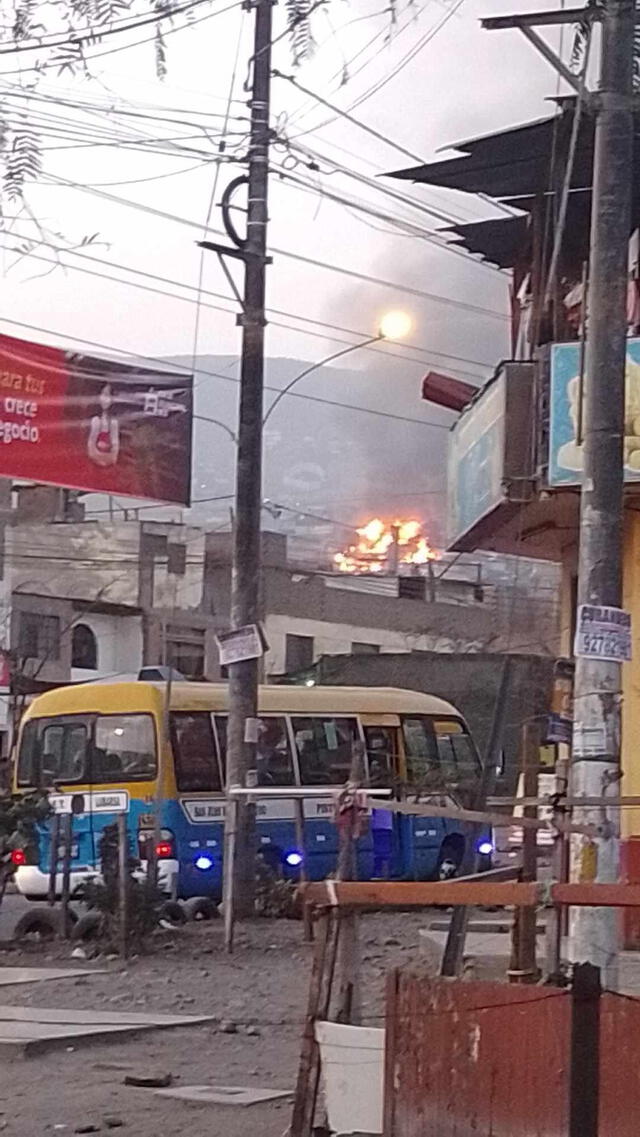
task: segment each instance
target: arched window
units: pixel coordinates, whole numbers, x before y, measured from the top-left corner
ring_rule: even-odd
[[[72,633],[72,667],[91,670],[97,670],[98,660],[97,641],[94,633],[88,625],[80,623],[74,626]]]

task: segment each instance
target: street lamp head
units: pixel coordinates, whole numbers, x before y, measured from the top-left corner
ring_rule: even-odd
[[[408,335],[412,326],[412,320],[408,313],[400,310],[393,310],[384,314],[381,319],[379,325],[379,334],[381,338],[395,340],[402,339]]]

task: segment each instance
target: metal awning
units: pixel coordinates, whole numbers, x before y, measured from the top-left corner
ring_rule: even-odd
[[[448,146],[446,150],[458,150],[462,155],[392,172],[390,177],[474,193],[485,194],[500,200],[534,196],[556,188],[550,182],[554,155],[566,155],[575,107],[575,98],[558,99],[559,113],[543,119]],[[583,110],[571,183],[572,190],[591,187],[593,162],[594,120],[588,111]],[[640,173],[640,110],[636,110],[634,169],[636,182]],[[564,161],[559,161],[558,177],[562,180]]]

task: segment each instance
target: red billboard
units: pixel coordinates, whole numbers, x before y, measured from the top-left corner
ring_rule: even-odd
[[[192,376],[121,363],[0,335],[0,476],[26,479],[75,489],[190,505],[192,411]]]

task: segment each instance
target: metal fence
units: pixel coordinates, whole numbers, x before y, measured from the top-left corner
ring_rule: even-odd
[[[568,991],[543,986],[529,987],[428,978],[411,969],[391,973],[387,992],[384,1137],[584,1137],[637,1137],[640,1127],[640,1000],[610,993]]]

